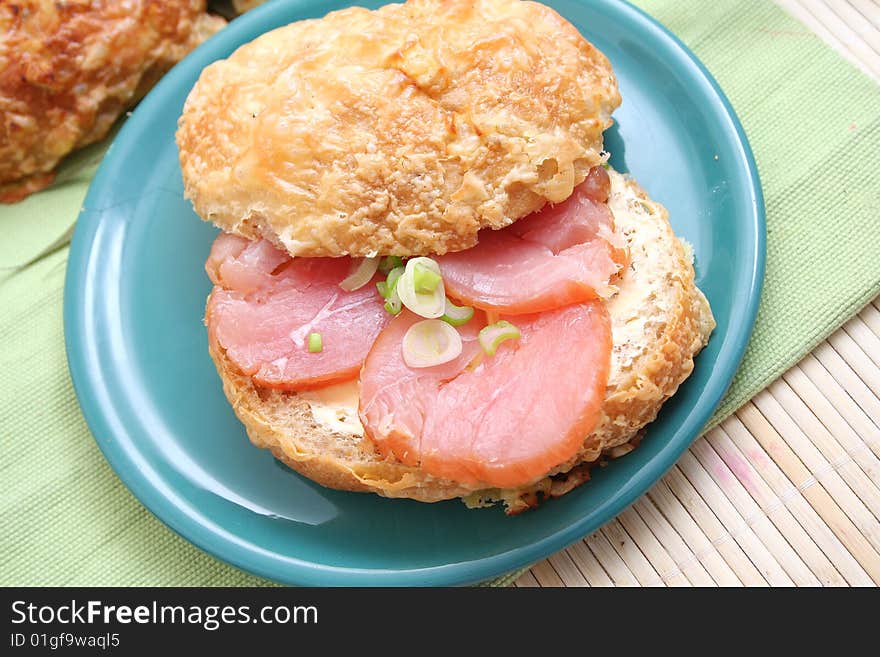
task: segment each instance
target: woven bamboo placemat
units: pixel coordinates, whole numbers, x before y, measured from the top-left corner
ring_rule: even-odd
[[[515,586],[607,586],[880,585],[880,296],[801,361],[716,428],[698,441],[650,492],[601,530],[532,567],[515,582]],[[880,4],[872,0],[776,0],[782,6],[870,76],[880,82]]]

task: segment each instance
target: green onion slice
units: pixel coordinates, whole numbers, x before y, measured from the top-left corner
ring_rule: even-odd
[[[372,257],[355,260],[350,274],[339,284],[342,289],[346,291],[353,291],[358,289],[369,283],[379,266],[379,257]]]
[[[389,272],[385,281],[380,281],[376,283],[377,290],[382,297],[386,299],[390,299],[392,295],[396,293],[396,288],[397,282],[404,271],[404,267],[398,267]]]
[[[447,297],[445,301],[445,306],[444,313],[440,319],[453,326],[462,326],[471,320],[474,315],[474,308],[466,306],[457,306]]]
[[[390,271],[395,268],[403,266],[403,259],[399,256],[388,256],[381,259],[381,262],[379,266],[379,270],[383,273],[386,273]]]
[[[405,271],[403,267],[396,267],[388,273],[386,280],[377,282],[376,286],[379,293],[385,300],[384,307],[389,314],[396,315],[400,313],[402,309],[402,304],[397,291],[397,284],[400,278]]]
[[[521,331],[513,324],[505,320],[502,320],[487,326],[480,330],[478,338],[483,350],[490,356],[494,356],[500,344],[507,340],[521,338]]]
[[[445,311],[445,290],[440,270],[439,264],[430,258],[424,257],[416,257],[407,261],[403,272],[396,284],[396,291],[403,305],[419,316],[432,319],[441,317]]]
[[[420,294],[430,294],[434,292],[442,281],[440,274],[433,271],[420,264],[414,267],[413,278],[416,292]]]
[[[318,353],[322,351],[323,347],[322,338],[321,334],[316,332],[311,332],[308,337],[308,351],[311,353]]]
[[[397,291],[397,284],[405,270],[403,266],[393,268],[387,275],[386,280],[377,282],[376,287],[379,294],[385,301],[383,305],[385,309],[389,314],[396,315],[400,313],[403,307]]]
[[[462,353],[462,341],[459,332],[448,324],[438,319],[429,319],[417,322],[409,328],[403,338],[402,345],[402,353],[405,363],[412,368],[422,368],[435,366],[454,360]]]
[[[386,280],[387,288],[389,293],[393,292],[396,288],[396,286],[400,278],[403,274],[405,270],[403,266],[392,269],[388,274]]]
[[[399,314],[402,310],[402,304],[400,299],[395,290],[385,302],[384,305],[385,310],[390,314],[395,315]]]

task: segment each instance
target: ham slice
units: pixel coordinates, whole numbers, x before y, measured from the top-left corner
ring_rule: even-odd
[[[347,258],[291,258],[266,241],[251,242],[239,237],[222,234],[215,241],[205,267],[215,286],[207,306],[206,319],[210,340],[223,349],[231,362],[260,386],[291,391],[304,390],[355,377],[376,337],[389,320],[373,282],[353,292],[343,291],[338,285],[350,272],[351,260]],[[308,337],[311,332],[321,333],[323,348],[318,354],[308,352]]]
[[[407,465],[419,466],[430,474],[472,486],[514,488],[532,483],[575,455],[598,420],[610,366],[611,340],[610,320],[602,302],[594,301],[512,319],[523,335],[519,340],[503,342],[493,357],[484,356],[476,338],[486,320],[481,312],[462,328],[463,353],[454,361],[431,368],[412,369],[402,360],[401,339],[411,325],[421,319],[405,310],[381,332],[368,356],[361,373],[360,418],[366,432],[384,455],[393,455]]]
[[[481,231],[478,246],[465,251],[447,254],[438,258],[448,295],[477,308],[509,314],[535,313],[598,298],[607,298],[614,292],[609,282],[626,263],[627,253],[614,233],[613,217],[606,204],[611,185],[604,169],[596,166],[564,203],[549,206],[499,231]]]

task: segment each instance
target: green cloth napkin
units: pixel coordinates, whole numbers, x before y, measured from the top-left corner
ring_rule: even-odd
[[[757,159],[767,202],[768,244],[766,280],[755,332],[740,371],[711,423],[717,423],[783,372],[880,291],[880,88],[823,44],[817,36],[768,1],[704,3],[699,0],[643,0],[638,3],[684,40],[715,75],[741,117]],[[88,157],[70,163],[59,185],[17,206],[0,208],[0,267],[18,266],[47,251],[38,261],[16,270],[0,270],[0,439],[2,446],[3,495],[0,504],[0,585],[251,585],[268,583],[209,557],[166,528],[132,497],[105,462],[83,421],[67,372],[62,331],[62,292],[67,252],[55,244],[75,219],[95,164]],[[509,584],[518,572],[491,582],[497,585]]]

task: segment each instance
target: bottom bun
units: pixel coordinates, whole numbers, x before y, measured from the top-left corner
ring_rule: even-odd
[[[612,322],[613,344],[610,374],[601,418],[593,432],[587,436],[578,454],[536,483],[524,488],[476,490],[431,475],[379,454],[371,440],[346,424],[330,425],[316,418],[314,396],[256,388],[250,378],[237,372],[220,347],[213,343],[209,349],[223,382],[224,391],[252,441],[301,474],[327,487],[432,502],[459,497],[471,508],[503,501],[507,512],[513,514],[537,505],[543,498],[560,496],[589,479],[589,468],[603,458],[620,456],[634,448],[643,427],[654,419],[663,404],[693,370],[693,357],[704,347],[715,324],[708,303],[695,284],[691,249],[674,235],[665,208],[651,200],[635,182],[610,170],[612,184],[609,205],[615,217],[616,230],[630,248],[631,263],[618,282],[619,292],[606,303]]]

